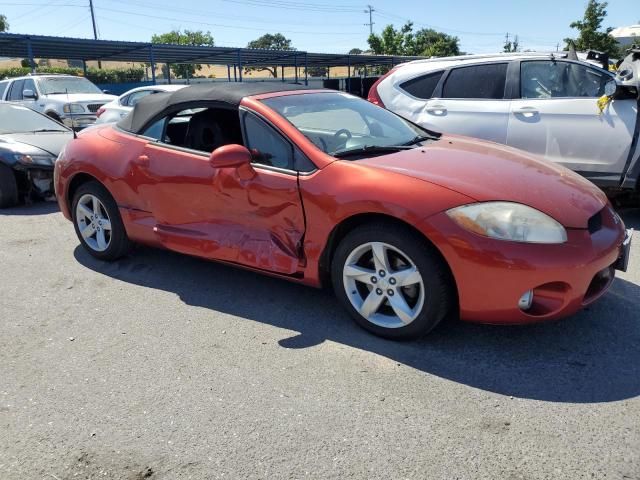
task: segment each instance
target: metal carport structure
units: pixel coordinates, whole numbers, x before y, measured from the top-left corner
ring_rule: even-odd
[[[156,82],[155,67],[156,63],[177,64],[188,64],[193,63],[227,65],[228,80],[231,81],[230,67],[238,68],[239,74],[236,80],[242,81],[242,69],[251,66],[261,66],[294,67],[298,78],[297,72],[299,67],[305,68],[305,84],[308,84],[308,67],[324,67],[347,66],[350,77],[352,67],[363,66],[391,66],[425,57],[414,57],[379,55],[361,55],[317,53],[294,50],[280,50],[225,47],[194,46],[122,41],[100,40],[4,33],[0,33],[0,56],[27,58],[31,65],[35,65],[34,58],[73,60],[81,60],[86,69],[86,61],[115,61],[148,63],[151,65],[152,81]]]

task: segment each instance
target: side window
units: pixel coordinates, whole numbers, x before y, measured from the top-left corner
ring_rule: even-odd
[[[12,101],[18,100],[22,100],[22,95],[24,80],[17,80],[13,82],[9,92],[7,100]]]
[[[601,97],[604,93],[605,85],[612,77],[605,72],[597,69],[574,63],[559,61],[527,61],[521,63],[520,81],[521,97],[526,98]]]
[[[9,83],[7,82],[0,82],[0,100],[2,100],[4,93]]]
[[[35,82],[31,79],[25,79],[24,82],[22,89],[22,91],[27,90],[32,90],[35,94],[36,92]],[[22,94],[21,97],[22,99]]]
[[[166,121],[166,117],[162,119],[157,121],[147,128],[142,134],[143,136],[155,139],[155,140],[160,141],[162,137],[164,130],[164,126]]]
[[[451,71],[444,84],[442,98],[496,99],[503,99],[506,81],[507,63],[476,65],[457,68]]]
[[[430,99],[438,83],[444,72],[442,70],[417,77],[400,84],[400,87],[411,95],[421,99]]]
[[[273,128],[256,116],[249,113],[244,113],[244,124],[246,136],[246,145],[252,152],[255,156],[255,162],[261,164],[273,166],[286,169],[293,169],[293,147],[278,133]]]
[[[138,102],[140,100],[146,96],[156,92],[149,90],[143,90],[141,91],[135,92],[129,95],[128,100],[126,105],[130,107],[134,107]]]
[[[127,95],[127,96],[121,98],[120,101],[120,105],[123,106],[128,106],[129,99],[131,95]]]

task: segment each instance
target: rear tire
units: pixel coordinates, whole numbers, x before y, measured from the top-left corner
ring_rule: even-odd
[[[18,189],[16,177],[12,169],[4,164],[0,163],[0,208],[7,208],[16,205],[18,201]]]
[[[339,244],[332,259],[332,282],[336,296],[358,324],[365,329],[379,336],[391,339],[415,339],[427,334],[455,309],[455,287],[450,278],[449,270],[441,257],[425,239],[411,229],[393,224],[382,223],[361,226],[348,233]]]
[[[82,245],[93,257],[106,261],[113,261],[127,254],[132,244],[128,237],[116,203],[111,195],[104,186],[97,182],[91,181],[81,185],[74,194],[71,212],[76,233]]]

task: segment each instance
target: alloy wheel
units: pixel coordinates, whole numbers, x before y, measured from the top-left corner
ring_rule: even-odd
[[[95,195],[89,194],[84,194],[77,203],[76,210],[76,222],[80,233],[86,244],[93,250],[97,252],[102,252],[108,249],[111,242],[112,234],[112,228],[109,216],[103,204]]]

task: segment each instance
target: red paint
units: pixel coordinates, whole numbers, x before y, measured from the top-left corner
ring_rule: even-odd
[[[460,137],[445,137],[425,147],[360,161],[339,161],[316,148],[297,129],[258,100],[271,96],[306,94],[310,91],[293,91],[243,99],[242,106],[263,115],[319,167],[313,174],[297,176],[249,164],[245,147],[225,146],[208,156],[162,146],[107,125],[87,131],[69,143],[55,170],[56,191],[63,214],[70,219],[68,188],[76,174],[89,174],[106,186],[118,204],[129,237],[136,242],[159,246],[217,261],[222,261],[319,287],[323,254],[333,229],[354,215],[379,214],[392,217],[413,226],[435,245],[449,265],[458,290],[461,316],[464,320],[491,323],[525,323],[558,318],[573,313],[605,292],[607,285],[585,297],[595,275],[616,261],[625,230],[606,206],[602,230],[590,235],[586,228],[588,219],[608,204],[605,197],[593,185],[569,171],[507,147]],[[450,220],[444,211],[459,205],[488,200],[504,200],[524,203],[547,213],[568,227],[568,242],[561,245],[537,245],[494,240],[468,232]],[[528,289],[535,289],[537,302],[528,314],[516,308],[518,299]]]

